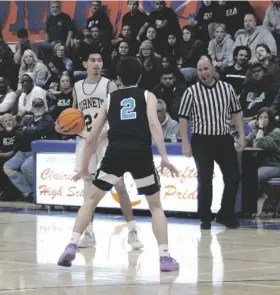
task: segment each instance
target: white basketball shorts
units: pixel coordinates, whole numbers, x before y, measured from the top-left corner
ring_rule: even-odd
[[[96,172],[105,154],[107,146],[107,139],[102,142],[99,145],[96,152],[92,155],[88,166],[90,174],[95,175]],[[81,167],[83,154],[84,147],[85,145],[86,139],[83,138],[77,135],[76,139],[76,143],[75,162],[75,172],[79,172]]]

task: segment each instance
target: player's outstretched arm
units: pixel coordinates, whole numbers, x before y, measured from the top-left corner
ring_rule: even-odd
[[[147,103],[147,115],[149,123],[150,131],[155,143],[156,143],[158,150],[159,153],[162,159],[161,165],[162,173],[164,168],[165,167],[170,170],[172,174],[178,175],[179,173],[175,167],[169,162],[165,146],[163,132],[162,133],[162,128],[158,119],[157,112],[157,100],[153,93],[148,92]]]

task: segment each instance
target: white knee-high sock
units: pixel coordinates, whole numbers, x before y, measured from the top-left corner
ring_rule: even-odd
[[[91,196],[93,186],[92,185],[92,181],[91,179],[89,180],[83,180],[84,185],[83,194],[84,200],[85,200]],[[93,233],[93,225],[92,220],[87,227],[85,233],[85,234],[89,234],[92,235]]]

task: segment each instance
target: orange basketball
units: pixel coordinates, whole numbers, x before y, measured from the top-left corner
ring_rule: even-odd
[[[68,108],[62,112],[57,120],[60,129],[63,129],[63,133],[70,134],[68,135],[73,135],[77,134],[83,130],[84,128],[85,122],[84,117],[81,111],[77,109],[73,108]]]

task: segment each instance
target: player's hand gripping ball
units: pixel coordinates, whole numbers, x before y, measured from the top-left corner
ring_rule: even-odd
[[[56,131],[63,134],[68,135],[75,135],[79,133],[84,129],[85,123],[84,117],[81,111],[77,109],[73,108],[68,108],[62,112],[56,122]]]

